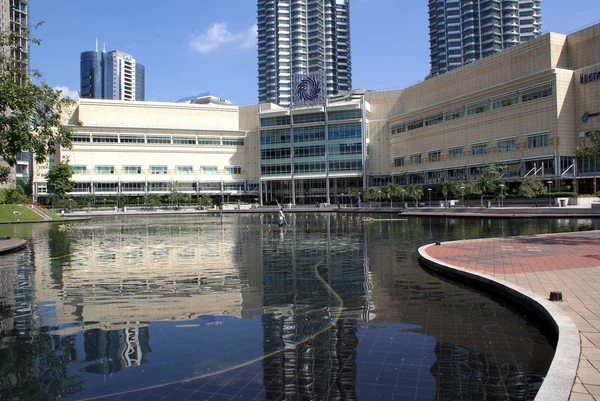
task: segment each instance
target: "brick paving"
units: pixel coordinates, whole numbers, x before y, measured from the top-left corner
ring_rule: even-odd
[[[564,302],[556,303],[563,308],[579,328],[582,349],[576,380],[571,392],[570,401],[600,401],[600,231],[582,232],[544,235],[532,237],[517,237],[451,242],[427,248],[427,252],[430,256],[449,264],[463,268],[472,269],[515,284],[546,298],[551,291],[562,291]]]

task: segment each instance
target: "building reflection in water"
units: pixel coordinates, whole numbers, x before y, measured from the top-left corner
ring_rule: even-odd
[[[1,332],[21,333],[41,329],[46,334],[43,347],[45,355],[33,350],[30,362],[54,356],[69,355],[53,366],[67,391],[55,396],[94,396],[114,392],[121,376],[128,390],[134,382],[138,389],[158,384],[144,377],[169,376],[167,380],[178,381],[231,367],[263,355],[259,380],[267,400],[292,399],[366,400],[371,399],[452,399],[467,391],[475,399],[531,399],[539,387],[552,356],[552,348],[541,333],[517,313],[482,294],[433,276],[419,266],[413,251],[427,238],[477,235],[483,228],[491,232],[498,227],[445,220],[431,224],[425,220],[361,223],[356,215],[290,215],[290,226],[279,230],[275,216],[230,216],[225,219],[176,217],[102,220],[72,225],[56,225],[35,234],[28,250],[13,256],[16,269],[0,269],[0,305],[11,312],[0,315]],[[0,377],[0,395],[9,394],[20,385],[9,377]],[[16,371],[17,353],[0,363],[0,371]],[[210,351],[223,351],[218,357],[233,357],[208,366]],[[186,366],[173,351],[187,341]],[[225,345],[213,350],[202,349],[209,340]],[[161,370],[169,359],[178,367],[168,372]],[[106,388],[101,376],[117,378]],[[138,367],[142,366],[154,375],[145,376]],[[222,323],[217,332],[204,329]],[[79,377],[66,375],[77,370]]]

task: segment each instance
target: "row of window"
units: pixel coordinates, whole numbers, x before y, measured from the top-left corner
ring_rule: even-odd
[[[295,124],[300,124],[321,122],[325,121],[325,113],[309,113],[307,114],[301,114],[290,116],[282,116],[261,118],[261,127],[267,127],[285,125],[289,125],[293,122]],[[353,110],[335,111],[328,111],[328,121],[334,121],[345,120],[362,118],[362,110],[358,109]]]
[[[362,143],[344,143],[340,144],[328,145],[329,155],[358,155],[362,154]],[[316,145],[314,146],[294,147],[294,158],[317,157],[325,157],[325,145]],[[261,149],[261,160],[289,159],[291,156],[291,148],[276,148],[272,149]]]
[[[358,172],[362,171],[362,160],[350,160],[346,161],[329,161],[329,172]],[[327,163],[320,161],[316,162],[294,163],[294,174],[320,173],[325,173]],[[262,175],[291,175],[291,164],[270,165],[261,165],[261,171]]]
[[[535,148],[548,147],[548,133],[539,133],[535,134],[527,135],[527,147],[531,149]],[[512,152],[516,150],[516,138],[505,138],[497,141],[497,149],[498,153]],[[471,145],[471,156],[482,156],[488,154],[488,146],[487,142],[476,143]],[[448,149],[448,157],[450,160],[463,158],[463,146],[458,146]],[[437,162],[441,160],[441,150],[428,151],[428,162]],[[409,164],[422,164],[422,153],[410,155],[409,160]],[[404,156],[399,156],[394,158],[394,167],[401,167],[405,165],[405,160]]]
[[[354,123],[332,124],[328,125],[328,139],[331,140],[353,138],[361,138],[362,127],[360,122]],[[293,136],[294,142],[305,142],[325,140],[325,125],[318,126],[294,127],[293,132]],[[278,129],[261,131],[261,145],[291,143],[290,128]]]
[[[96,165],[95,168],[97,174],[115,174],[115,166],[109,165]],[[142,170],[141,166],[133,166],[123,166],[122,173],[125,174],[142,174]],[[193,166],[176,166],[175,170],[177,174],[189,175],[194,174]],[[150,174],[158,175],[159,174],[169,174],[167,166],[150,166]],[[218,170],[217,166],[200,166],[200,174],[217,174]],[[74,174],[87,174],[87,166],[79,165],[71,165],[70,167]],[[228,174],[241,174],[242,168],[241,166],[226,166],[225,169]]]
[[[244,146],[244,138],[213,137],[164,135],[108,134],[87,134],[77,133],[72,135],[72,141],[78,143],[116,143],[157,144],[192,145],[211,145],[234,146]]]
[[[408,131],[449,121],[467,116],[473,115],[488,111],[491,109],[498,109],[516,104],[550,96],[552,95],[552,83],[548,82],[543,84],[521,89],[517,91],[498,96],[455,108],[430,116],[417,118],[392,127],[391,134],[398,134]]]
[[[137,182],[119,183],[115,182],[105,183],[88,183],[76,182],[74,192],[83,193],[90,193],[93,185],[93,192],[119,192],[123,193],[164,192],[168,191],[172,182]],[[221,182],[197,183],[186,182],[188,183],[179,183],[177,187],[178,191],[185,192],[210,191],[221,191]],[[224,191],[235,191],[242,192],[246,190],[246,185],[242,182],[231,182],[233,183],[224,182],[222,185]],[[39,183],[37,186],[38,193],[43,194],[47,193],[47,183]],[[248,184],[247,191],[253,191],[258,189],[258,184]]]

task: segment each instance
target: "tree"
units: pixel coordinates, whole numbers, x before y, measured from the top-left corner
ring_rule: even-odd
[[[492,162],[488,166],[484,167],[482,173],[477,181],[481,197],[481,207],[483,207],[483,199],[484,195],[490,195],[495,194],[497,188],[496,181],[506,172],[507,166],[499,166]]]
[[[145,198],[145,203],[152,208],[160,206],[162,203],[160,195],[156,194],[148,194]]]
[[[210,195],[204,193],[200,199],[200,204],[205,207],[210,207],[213,205],[213,201]]]
[[[354,187],[348,187],[346,191],[346,195],[350,197],[351,201],[351,208],[352,206],[352,199],[357,198],[358,196],[359,190]]]
[[[464,190],[464,194],[467,198],[467,207],[471,206],[470,205],[470,199],[472,195],[477,195],[477,196],[481,195],[481,191],[479,187],[478,182],[474,181],[471,181],[464,184],[463,185],[465,189]]]
[[[599,155],[600,153],[600,130],[595,132],[591,132],[587,138],[584,138],[580,146],[576,149],[577,156],[581,157]]]
[[[5,204],[22,204],[27,198],[27,197],[22,187],[18,186],[14,188],[4,188],[0,190],[0,203]]]
[[[440,185],[441,190],[443,195],[445,199],[445,207],[448,207],[448,196],[450,195],[454,195],[456,192],[456,185],[454,182],[450,181],[443,181]]]
[[[518,195],[521,197],[530,198],[528,199],[534,198],[536,207],[538,207],[537,196],[546,194],[547,192],[545,185],[542,181],[533,177],[527,177],[521,184],[518,191]]]
[[[170,193],[169,196],[169,200],[172,204],[176,204],[177,207],[179,207],[180,203],[189,203],[191,200],[191,195],[183,193],[179,191],[181,184],[177,181],[169,184],[169,189]]]
[[[19,43],[23,35],[18,36],[13,33],[7,34],[0,34],[0,48],[4,47],[8,50],[0,52],[0,157],[10,166],[15,166],[18,153],[22,151],[29,151],[34,153],[36,163],[44,163],[47,159],[48,155],[54,153],[56,145],[71,149],[71,135],[73,131],[73,127],[62,124],[62,114],[65,109],[73,106],[75,102],[68,98],[61,98],[61,91],[53,89],[44,82],[40,71],[27,71],[23,68],[22,63],[16,63],[10,58],[11,50],[18,51]],[[8,176],[6,168],[0,168],[0,182],[7,182]],[[32,39],[28,31],[23,34],[27,41],[38,44],[40,40]],[[74,125],[82,125],[78,120]]]
[[[423,197],[424,193],[422,185],[416,184],[410,184],[407,189],[408,196],[414,200],[416,208],[417,206],[418,208],[418,201]]]
[[[370,187],[365,190],[364,196],[365,200],[374,201],[382,200],[381,199],[383,196],[383,192],[378,188],[374,187]]]
[[[46,179],[48,183],[48,191],[60,200],[64,200],[67,196],[67,194],[74,191],[75,187],[75,183],[71,179],[73,172],[71,168],[68,164],[68,162],[61,162],[52,166],[51,166],[46,176]]]
[[[393,207],[393,199],[398,199],[401,195],[402,187],[396,184],[389,184],[386,188],[385,192],[391,203],[390,206]]]

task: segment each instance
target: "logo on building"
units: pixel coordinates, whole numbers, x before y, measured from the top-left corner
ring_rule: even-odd
[[[587,123],[589,120],[591,118],[600,116],[600,112],[594,113],[585,112],[582,117],[582,119],[581,119],[583,123]]]
[[[316,73],[304,74],[295,74],[293,82],[292,107],[299,107],[306,106],[321,105],[325,103],[326,93],[324,79],[324,74],[321,72],[314,72]]]
[[[580,84],[585,84],[599,80],[600,80],[600,71],[588,74],[580,74]]]

